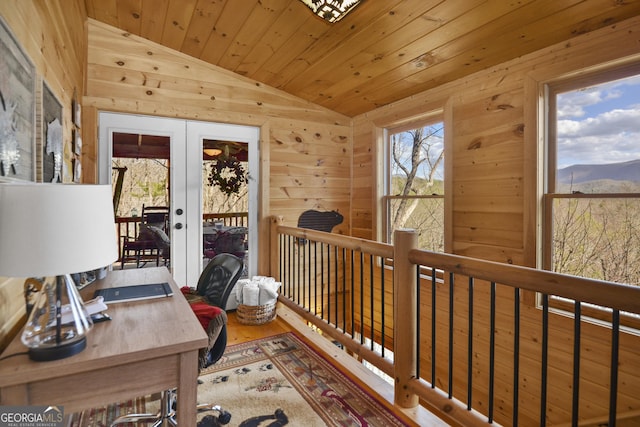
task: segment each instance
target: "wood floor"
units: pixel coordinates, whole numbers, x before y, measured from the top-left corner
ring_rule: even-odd
[[[228,316],[228,338],[227,345],[231,345],[238,344],[291,331],[292,330],[291,326],[278,317],[271,322],[261,325],[245,325],[238,322],[235,311],[227,312]]]
[[[237,317],[234,311],[228,312],[228,345],[238,344],[257,339],[292,331],[317,351],[321,353],[353,381],[357,383],[371,394],[379,396],[381,401],[393,412],[409,423],[416,426],[449,426],[441,420],[421,407],[412,409],[399,408],[393,405],[393,387],[383,379],[377,376],[354,358],[306,325],[305,321],[285,306],[278,304],[276,319],[263,325],[245,325],[238,322]]]

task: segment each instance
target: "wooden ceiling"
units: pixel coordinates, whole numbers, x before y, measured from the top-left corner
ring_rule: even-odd
[[[340,22],[330,24],[317,17],[299,0],[84,0],[90,17],[315,103],[349,116],[353,116],[570,38],[640,14],[640,2],[635,0],[365,0]]]

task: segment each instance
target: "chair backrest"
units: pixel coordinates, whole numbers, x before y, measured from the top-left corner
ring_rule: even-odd
[[[164,258],[168,260],[170,253],[171,243],[169,238],[165,232],[161,228],[151,225],[147,225],[146,227],[150,235],[156,246],[161,252]]]
[[[222,231],[217,234],[211,245],[217,254],[226,253],[230,253],[235,255],[240,258],[244,258],[245,252],[246,228],[242,227],[234,227],[224,231]]]
[[[225,310],[228,299],[234,286],[241,276],[244,268],[242,259],[232,254],[226,253],[215,255],[207,265],[201,274],[196,289],[196,293],[205,298],[208,303],[219,307]]]
[[[147,206],[143,205],[141,219],[141,223],[149,225],[154,226],[159,228],[166,233],[168,233],[169,213],[169,207],[165,206]]]

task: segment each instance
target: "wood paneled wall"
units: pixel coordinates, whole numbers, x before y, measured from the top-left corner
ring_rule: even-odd
[[[65,160],[63,178],[65,182],[71,182],[71,141],[72,135],[71,108],[74,91],[81,95],[84,91],[86,52],[86,11],[82,1],[60,1],[14,0],[0,2],[0,14],[24,51],[34,64],[36,72],[36,94],[41,93],[42,81],[46,83],[63,107],[64,156]],[[15,333],[25,316],[23,289],[23,279],[12,279],[0,277],[0,352]],[[42,133],[36,136],[36,144],[41,148]]]
[[[380,234],[381,161],[377,156],[381,151],[383,130],[438,108],[444,109],[445,124],[446,224],[445,233],[448,250],[459,255],[535,267],[537,263],[537,227],[536,212],[540,199],[538,184],[543,136],[540,102],[544,82],[610,63],[640,62],[640,16],[608,28],[579,36],[566,42],[370,112],[354,118],[354,133],[352,197],[352,235],[375,240]],[[580,369],[591,377],[581,392],[580,416],[587,418],[604,415],[608,377],[610,333],[606,325],[585,322],[581,332],[584,353],[591,355]],[[566,422],[570,414],[570,369],[573,352],[571,316],[552,312],[549,323],[552,346],[550,357],[552,377],[549,386],[550,412],[548,416],[551,423]],[[636,394],[640,386],[636,361],[640,359],[640,336],[626,332],[621,339],[621,392],[618,409],[619,414],[640,409]],[[521,312],[521,349],[526,349],[521,360],[521,378],[534,385],[539,381],[540,337],[540,311],[532,302]],[[510,312],[513,306],[513,297],[507,293],[497,306],[496,334],[500,337],[509,337],[514,332]],[[498,389],[499,422],[508,424],[510,420],[512,391],[507,378],[500,378]],[[525,413],[521,425],[539,425],[539,402],[535,395],[522,393],[519,408]],[[474,362],[478,389],[486,385],[488,360],[479,357]],[[497,356],[507,372],[512,363],[512,348],[498,340]],[[486,295],[478,291],[474,309],[477,319],[489,313]],[[476,345],[485,348],[489,344],[486,331],[474,331]],[[455,325],[466,325],[468,320],[464,311],[455,309]],[[479,392],[474,395],[474,405],[481,407],[487,403],[486,396]],[[446,306],[447,288],[437,290],[441,308]],[[463,327],[454,345],[464,347],[465,332]],[[456,366],[466,366],[462,351],[457,351]],[[430,325],[429,312],[420,313],[422,325]],[[464,285],[456,289],[456,295],[465,295]],[[447,349],[446,341],[439,342],[440,348]],[[430,340],[428,329],[421,336]],[[440,373],[445,386],[447,373]],[[430,301],[430,296],[425,294],[422,301]]]
[[[141,114],[257,126],[261,128],[260,155],[260,171],[259,235],[268,236],[268,215],[282,215],[286,225],[296,225],[298,217],[306,209],[337,210],[346,218],[334,231],[349,234],[350,189],[352,141],[351,132],[351,119],[277,90],[96,21],[89,20],[89,42],[87,90],[83,99],[85,119],[95,124],[98,110]],[[83,159],[84,174],[96,176],[96,151],[86,153]],[[259,248],[259,271],[268,271],[268,246]],[[96,148],[96,134],[84,134],[85,145]],[[262,245],[269,244],[266,238],[260,240]]]
[[[634,18],[603,30],[579,36],[570,41],[391,104],[352,119],[294,97],[97,22],[87,21],[81,1],[59,2],[24,0],[0,3],[0,12],[35,64],[38,71],[64,105],[65,141],[70,141],[70,106],[74,90],[83,97],[83,163],[85,182],[94,182],[96,169],[97,111],[103,110],[259,126],[261,130],[261,200],[259,206],[262,232],[267,235],[269,215],[284,215],[286,225],[294,225],[298,215],[305,209],[339,210],[346,219],[335,231],[359,237],[375,239],[379,232],[380,158],[383,129],[439,109],[444,109],[446,128],[447,218],[446,235],[453,253],[535,267],[536,255],[537,160],[539,149],[539,83],[588,67],[638,55],[640,18]],[[0,337],[6,336],[23,306],[21,283],[0,278]],[[594,324],[583,331],[592,349],[608,346],[607,329]],[[564,364],[572,352],[566,339],[554,347],[554,357]],[[626,335],[621,339],[627,351],[640,355],[640,343],[636,336]],[[523,314],[524,320],[537,325],[538,313],[534,307]],[[497,323],[498,333],[509,333],[511,324]],[[564,335],[564,322],[556,321],[558,337]],[[268,259],[259,263],[265,271]],[[525,372],[533,379],[537,372]]]
[[[604,29],[581,35],[566,42],[408,98],[355,117],[353,129],[352,230],[354,236],[376,240],[380,233],[379,214],[379,198],[382,194],[382,137],[384,129],[403,124],[439,109],[444,109],[445,123],[445,152],[447,239],[451,246],[450,251],[457,254],[528,266],[536,266],[536,210],[538,203],[538,161],[542,137],[539,99],[542,83],[609,63],[640,61],[639,23],[640,18],[636,17]]]

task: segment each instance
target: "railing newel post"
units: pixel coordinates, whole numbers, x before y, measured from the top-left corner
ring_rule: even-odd
[[[284,220],[282,216],[271,216],[270,220],[269,253],[269,276],[274,277],[277,281],[281,281],[279,267],[279,242],[278,227],[284,223]]]
[[[411,380],[417,378],[416,366],[417,350],[417,318],[418,314],[417,303],[417,292],[416,288],[417,272],[415,267],[409,260],[408,254],[411,249],[417,248],[417,234],[414,230],[403,229],[394,231],[394,286],[394,298],[393,302],[394,322],[394,377],[395,381],[394,394],[395,404],[405,408],[413,408],[419,404],[419,397],[410,390],[408,386]]]

